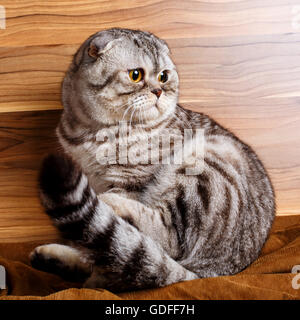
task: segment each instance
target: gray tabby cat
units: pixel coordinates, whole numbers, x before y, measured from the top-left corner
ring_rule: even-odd
[[[112,29],[96,33],[84,42],[76,54],[63,82],[62,95],[64,110],[56,133],[66,155],[51,155],[44,161],[40,176],[41,200],[47,212],[70,245],[50,244],[37,247],[31,254],[32,265],[40,269],[53,272],[72,279],[85,281],[84,287],[102,287],[115,291],[164,286],[180,281],[238,273],[255,260],[267,238],[274,216],[275,207],[273,189],[264,167],[251,148],[206,115],[186,110],[177,105],[179,80],[166,43],[148,32],[120,29]],[[97,153],[115,148],[109,139],[99,139],[99,135],[118,134],[119,123],[123,120],[129,122],[127,146],[132,154],[143,155],[148,148],[149,136],[163,136],[166,129],[182,133],[186,129],[204,129],[205,145],[204,158],[200,159],[190,150],[195,162],[188,162],[165,164],[161,162],[161,152],[154,153],[154,159],[159,161],[142,161],[133,164],[120,161],[102,164]],[[186,174],[186,169],[197,165],[203,160],[203,170],[197,174]],[[118,152],[123,144],[120,139],[116,146]],[[175,148],[171,143],[171,153],[174,158]]]

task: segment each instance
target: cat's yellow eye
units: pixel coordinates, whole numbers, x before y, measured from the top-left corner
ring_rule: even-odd
[[[164,83],[168,80],[168,73],[165,69],[165,71],[160,72],[158,76],[158,78],[159,82]]]
[[[129,70],[129,76],[132,81],[136,83],[140,82],[142,79],[143,81],[144,73],[143,69],[132,69],[134,70]]]

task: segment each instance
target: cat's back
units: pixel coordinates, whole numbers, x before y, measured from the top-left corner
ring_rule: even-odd
[[[196,270],[198,267],[194,265],[197,256],[208,263],[212,257],[218,257],[219,267],[214,269],[217,274],[228,274],[240,271],[257,257],[267,237],[275,215],[275,200],[273,188],[268,175],[262,163],[252,148],[243,142],[232,133],[204,114],[185,110],[178,106],[175,119],[172,126],[183,129],[188,128],[203,130],[204,140],[203,169],[198,175],[190,176],[185,174],[184,166],[177,170],[176,188],[173,207],[185,207],[185,219],[189,225],[185,230],[191,230],[190,235],[187,231],[186,244],[191,247],[187,251],[196,254],[185,258],[186,265]],[[200,238],[193,244],[193,234],[200,234]],[[181,211],[176,209],[174,214]],[[198,246],[199,250],[193,249]]]

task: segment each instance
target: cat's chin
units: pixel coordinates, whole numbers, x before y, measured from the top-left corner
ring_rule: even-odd
[[[162,115],[159,108],[157,103],[143,110],[142,114],[143,114],[142,120],[147,121],[154,121],[159,119]]]

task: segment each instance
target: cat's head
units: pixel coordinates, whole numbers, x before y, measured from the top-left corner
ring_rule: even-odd
[[[123,29],[111,29],[96,33],[84,42],[75,55],[71,66],[65,78],[63,85],[63,103],[66,110],[73,112],[87,121],[109,124],[113,124],[122,121],[130,121],[134,123],[154,123],[167,117],[175,111],[178,95],[178,75],[169,54],[169,50],[165,42],[147,32]]]

